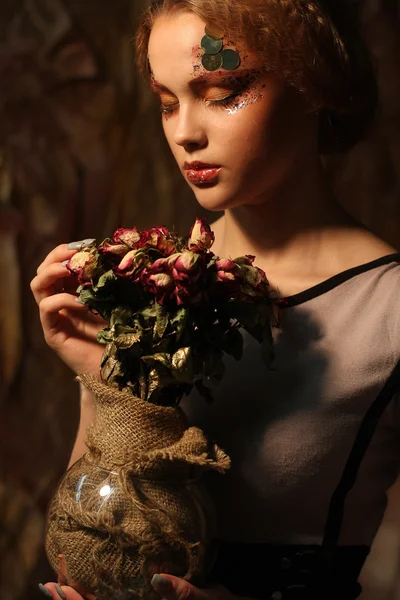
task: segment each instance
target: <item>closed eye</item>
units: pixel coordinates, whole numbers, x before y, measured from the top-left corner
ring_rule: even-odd
[[[208,100],[206,105],[213,106],[226,107],[232,105],[235,99],[240,95],[242,91],[236,91],[229,95],[224,98],[216,100]]]
[[[241,91],[236,91],[223,98],[216,100],[205,100],[205,105],[208,106],[220,107],[221,108],[228,107],[232,105],[237,97],[241,94],[243,90],[239,90]],[[167,115],[171,114],[176,111],[180,104],[176,102],[177,103],[165,104],[161,104],[160,110],[163,115]]]
[[[168,105],[161,104],[160,108],[160,112],[165,115],[166,114],[170,114],[172,113],[178,108],[179,104],[180,103],[176,103]]]

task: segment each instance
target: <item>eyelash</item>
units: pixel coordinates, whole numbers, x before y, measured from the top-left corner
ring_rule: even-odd
[[[239,91],[233,93],[225,98],[221,100],[207,101],[207,106],[214,106],[218,107],[223,108],[230,106],[233,102],[240,94],[243,91]],[[175,111],[178,105],[177,104],[170,106],[165,106],[161,105],[160,110],[163,115],[168,115]]]

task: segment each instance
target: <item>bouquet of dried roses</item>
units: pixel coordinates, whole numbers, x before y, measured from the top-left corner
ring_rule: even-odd
[[[179,403],[195,387],[208,403],[213,398],[204,380],[218,383],[224,375],[224,352],[239,360],[242,354],[241,326],[259,341],[265,364],[270,365],[272,358],[271,314],[273,302],[271,290],[264,272],[253,265],[254,257],[249,255],[233,259],[220,258],[210,251],[215,237],[205,219],[197,219],[187,238],[181,238],[161,226],[142,231],[121,228],[97,247],[94,243],[74,255],[67,266],[79,279],[78,298],[109,323],[98,336],[98,342],[105,345],[99,376],[82,374],[78,378],[93,394],[96,404],[96,420],[87,433],[88,452],[64,476],[49,509],[46,546],[48,556],[62,583],[71,585],[83,594],[107,600],[124,592],[124,597],[151,598],[155,596],[150,580],[154,573],[167,572],[200,584],[209,566],[208,548],[213,534],[212,517],[197,480],[205,470],[224,472],[230,467],[230,458],[197,427],[190,427]]]

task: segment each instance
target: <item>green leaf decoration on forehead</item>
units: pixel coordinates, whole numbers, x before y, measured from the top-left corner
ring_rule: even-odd
[[[212,38],[218,39],[222,39],[224,35],[224,31],[219,27],[215,25],[206,25],[205,30],[206,35]]]
[[[206,35],[202,38],[201,42],[201,46],[205,53],[210,55],[217,54],[221,50],[223,46],[223,42],[222,39],[218,39],[212,38],[207,35]]]
[[[222,60],[223,60],[222,64],[222,68],[226,70],[234,70],[239,66],[240,62],[240,58],[238,52],[234,50],[230,49],[225,49],[221,52]]]
[[[204,54],[202,58],[202,64],[204,68],[208,71],[215,71],[222,67],[223,61],[223,59],[221,53],[217,53],[219,54]]]
[[[234,70],[240,65],[240,57],[238,52],[232,49],[223,49],[223,39],[224,32],[216,26],[207,25],[205,29],[205,34],[201,41],[201,47],[204,51],[204,55],[202,57],[202,66],[208,71],[215,71],[221,67],[225,70]]]

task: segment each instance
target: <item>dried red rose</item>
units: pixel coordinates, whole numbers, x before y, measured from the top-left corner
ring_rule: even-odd
[[[205,218],[197,218],[194,224],[191,229],[187,246],[189,250],[196,251],[205,251],[210,249],[213,244],[215,240],[215,236]]]
[[[131,249],[135,249],[139,246],[137,245],[141,238],[140,232],[138,232],[136,227],[129,229],[121,227],[114,232],[113,237],[113,242],[116,244],[125,244]]]
[[[122,278],[130,279],[133,281],[137,281],[142,271],[151,261],[151,259],[143,249],[139,249],[135,250],[130,250],[123,258],[117,267],[114,268],[114,274]]]
[[[252,265],[255,259],[254,255],[247,255],[234,260],[239,267],[243,277],[243,282],[240,286],[240,299],[249,300],[252,298],[267,296],[271,290],[265,272],[261,269]]]
[[[121,244],[117,244],[111,243],[107,240],[101,244],[98,249],[100,253],[112,259],[117,259],[122,257],[126,255],[130,250],[129,246],[123,243]]]
[[[150,247],[158,250],[165,256],[169,256],[176,251],[174,239],[171,237],[170,233],[166,227],[154,227],[150,229],[142,231],[140,240],[137,244],[138,248]]]
[[[186,303],[198,302],[199,291],[198,287],[201,274],[205,272],[205,266],[204,261],[200,255],[187,250],[180,253],[176,253],[166,258],[159,259],[149,266],[143,271],[141,279],[145,288],[155,294],[158,302],[162,304],[175,299],[178,305]],[[156,277],[156,275],[164,275],[164,277]]]
[[[89,250],[81,251],[74,254],[67,264],[66,266],[71,273],[77,276],[79,283],[85,287],[91,284],[92,280],[95,276],[99,269],[99,255],[96,248],[90,248]]]

